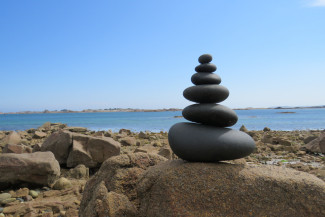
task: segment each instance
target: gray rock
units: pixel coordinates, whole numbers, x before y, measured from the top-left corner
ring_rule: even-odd
[[[214,84],[203,84],[205,85],[192,86],[184,90],[183,95],[185,98],[191,101],[199,103],[218,103],[224,101],[229,96],[229,92],[227,88],[223,86]]]
[[[88,169],[85,165],[81,164],[77,166],[76,167],[69,170],[69,176],[76,179],[80,179],[87,178],[85,179],[89,178],[89,167]]]
[[[69,127],[65,128],[65,129],[71,132],[80,132],[78,133],[82,132],[86,132],[87,130],[87,128],[81,127]]]
[[[212,55],[208,54],[205,54],[201,55],[198,59],[199,63],[203,64],[208,63],[212,61]]]
[[[188,161],[209,162],[214,162],[224,160],[231,160],[241,158],[247,156],[253,152],[256,146],[254,140],[248,135],[240,131],[230,129],[191,123],[186,123],[178,123],[172,126],[169,131],[168,138],[171,148],[176,155],[181,158]]]
[[[191,79],[192,83],[196,85],[209,84],[220,84],[221,82],[221,78],[217,74],[209,73],[196,73],[192,75]]]
[[[211,63],[204,63],[206,64],[201,64],[195,67],[195,71],[197,72],[206,73],[211,73],[217,70],[217,69],[216,65],[215,65]]]
[[[228,127],[232,126],[237,122],[238,118],[235,112],[229,108],[225,106],[217,104],[207,103],[203,103],[205,104],[195,104],[188,106],[183,110],[182,114],[184,118],[190,121],[220,127]]]

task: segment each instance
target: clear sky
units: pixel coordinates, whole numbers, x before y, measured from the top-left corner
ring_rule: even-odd
[[[215,72],[222,77],[222,84],[230,90],[230,97],[221,104],[234,108],[254,107],[325,105],[325,0],[167,0],[162,1],[146,0],[87,0],[27,0],[1,0],[0,8],[0,112],[49,109],[53,110],[70,109],[75,110],[119,107],[126,108],[183,108],[192,103],[183,98],[182,93],[184,89],[192,85],[190,79],[198,62],[197,58],[202,54],[209,53],[213,55],[213,62],[219,69]]]

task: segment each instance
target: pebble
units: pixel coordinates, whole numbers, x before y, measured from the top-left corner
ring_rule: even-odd
[[[0,203],[4,200],[12,197],[11,194],[7,193],[1,193],[0,196]]]
[[[192,86],[185,89],[183,93],[183,96],[187,99],[194,102],[201,103],[218,103],[224,101],[229,96],[229,92],[227,88],[221,85],[211,84],[206,84],[204,85]]]
[[[0,213],[2,213],[4,209],[3,207],[0,207]]]
[[[33,197],[33,198],[37,198],[39,193],[37,191],[31,190],[30,189],[29,195]]]
[[[225,106],[217,104],[209,103],[205,103],[203,104],[195,104],[188,106],[184,108],[182,114],[184,118],[190,121],[220,127],[228,127],[232,126],[237,123],[238,118],[237,114],[231,109]]]
[[[24,199],[20,198],[17,198],[15,199],[21,201],[19,202],[24,202]]]
[[[195,71],[197,72],[206,73],[211,73],[217,70],[217,69],[216,65],[215,65],[211,63],[205,63],[207,64],[202,64],[195,67]]]
[[[0,217],[4,217],[6,216],[2,213],[0,213]]]
[[[2,204],[6,204],[16,201],[16,198],[9,198],[7,199],[6,199],[1,202]]]
[[[208,54],[205,54],[201,55],[198,59],[199,63],[203,64],[208,63],[212,61],[212,55]]]
[[[192,83],[196,85],[209,84],[220,84],[221,82],[221,78],[217,74],[211,73],[196,73],[192,75],[191,79]]]

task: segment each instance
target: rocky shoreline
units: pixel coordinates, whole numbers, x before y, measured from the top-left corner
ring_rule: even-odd
[[[64,124],[48,122],[37,129],[31,129],[24,131],[0,131],[0,159],[6,159],[11,156],[14,160],[0,160],[0,176],[10,173],[3,168],[7,165],[22,161],[23,156],[39,155],[36,160],[24,161],[26,177],[22,179],[7,176],[8,186],[0,179],[0,217],[23,216],[79,216],[91,216],[105,211],[104,207],[91,208],[89,204],[99,206],[96,201],[101,193],[107,195],[107,200],[101,199],[101,206],[109,206],[111,213],[106,216],[138,216],[134,214],[144,209],[140,204],[144,204],[141,200],[147,196],[141,194],[141,188],[135,192],[135,185],[143,186],[145,180],[139,178],[147,168],[165,161],[179,165],[181,161],[174,155],[169,146],[167,132],[133,132],[127,129],[122,129],[118,132],[106,131],[93,131],[80,127],[68,127]],[[274,131],[266,127],[261,131],[249,131],[243,125],[240,130],[250,135],[256,143],[257,149],[249,156],[238,160],[224,161],[225,164],[238,165],[255,168],[264,165],[271,165],[277,168],[290,168],[296,171],[308,173],[312,179],[317,177],[324,182],[325,178],[325,139],[321,139],[325,132],[320,130],[300,131]],[[39,180],[40,174],[36,178],[33,169],[36,164],[39,171],[45,168],[46,177],[55,176],[55,180],[48,178],[44,179],[46,183],[35,183],[35,180]],[[57,170],[54,164],[47,167],[41,161],[41,155],[47,158],[52,158],[61,165]],[[17,174],[22,171],[15,164],[11,172]],[[113,170],[117,173],[109,176],[102,171]],[[109,200],[115,201],[120,204],[116,208]],[[100,183],[105,175],[105,186]],[[83,199],[83,195],[88,195],[87,202]],[[64,148],[62,144],[70,144]],[[142,184],[138,184],[138,180],[142,180]],[[123,209],[123,215],[118,214]]]

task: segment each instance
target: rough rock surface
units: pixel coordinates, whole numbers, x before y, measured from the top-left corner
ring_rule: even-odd
[[[81,217],[98,216],[102,211],[97,210],[98,204],[105,204],[105,202],[102,195],[107,195],[106,191],[109,192],[113,192],[126,195],[128,199],[136,205],[138,203],[134,201],[136,198],[136,192],[135,187],[139,178],[148,167],[158,164],[160,162],[166,161],[167,159],[161,156],[157,155],[142,153],[133,153],[135,154],[123,155],[110,158],[103,163],[99,171],[90,179],[87,181],[80,206],[80,210],[79,214]],[[127,210],[133,210],[124,199],[120,199],[125,201],[124,206],[128,207]],[[99,193],[97,192],[104,192],[105,193]]]
[[[35,152],[37,153],[25,154],[0,154],[0,189],[12,184],[28,183],[42,185],[50,185],[57,179],[60,174],[60,167],[58,162],[54,157],[53,153],[49,152]]]
[[[21,145],[8,144],[3,148],[2,153],[14,153],[18,154],[25,153],[32,153],[32,148],[28,147],[29,146]]]
[[[80,164],[84,164],[86,166],[91,168],[96,167],[103,162],[108,158],[120,154],[120,143],[116,141],[111,138],[104,137],[100,138],[74,133],[67,131],[60,131],[54,133],[47,138],[41,147],[41,151],[49,151],[53,152],[56,158],[60,164],[65,164],[69,167],[74,167]]]
[[[312,152],[317,153],[321,153],[325,154],[325,133],[322,133],[319,137],[311,141],[305,146],[306,150]]]
[[[140,202],[139,216],[165,216],[259,216],[325,216],[325,183],[316,177],[303,172],[298,172],[294,170],[273,166],[238,165],[223,163],[214,164],[202,163],[190,163],[180,160],[166,162],[150,168],[143,175],[137,186],[139,200]]]
[[[9,133],[4,139],[3,144],[5,145],[7,144],[16,145],[20,144],[21,140],[21,138],[19,134],[15,131],[13,131]]]
[[[72,133],[65,131],[59,131],[50,135],[41,146],[41,151],[51,151],[60,164],[65,164],[67,160],[71,146],[72,142]]]

